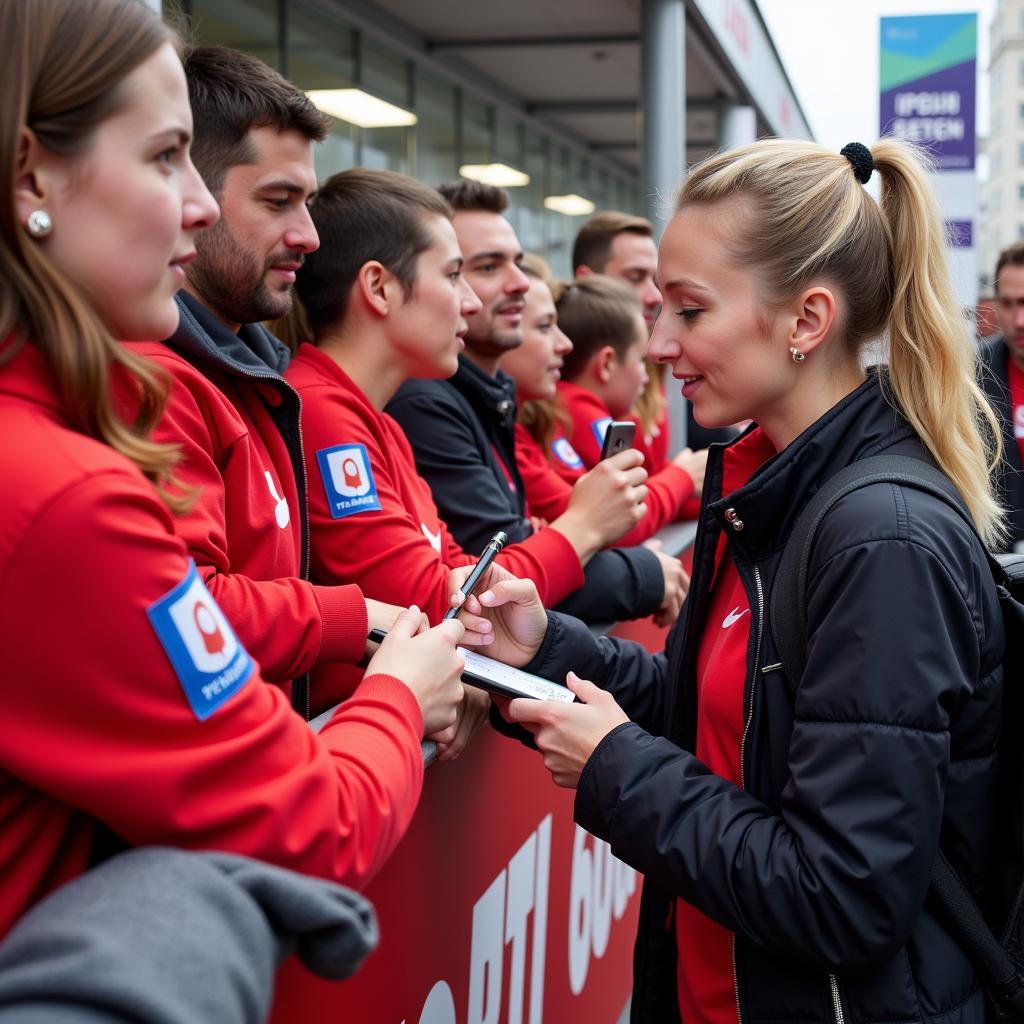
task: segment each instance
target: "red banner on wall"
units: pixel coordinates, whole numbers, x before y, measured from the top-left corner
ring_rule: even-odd
[[[556,788],[537,753],[484,727],[458,761],[428,768],[423,796],[407,836],[366,892],[378,911],[381,945],[352,980],[338,984],[310,976],[292,957],[279,974],[272,1024],[330,1021],[381,1024],[557,1024],[569,1021],[616,1024],[629,998],[640,879],[636,872],[612,856],[608,846],[573,824],[573,791]],[[661,649],[665,632],[647,621],[616,629],[654,650]]]
[[[555,788],[538,754],[484,729],[458,762],[429,767],[423,798],[408,835],[366,893],[378,909],[382,943],[353,980],[332,984],[310,976],[292,959],[280,973],[273,1022],[335,1021],[404,1024],[535,1024],[574,1021],[614,1024],[629,998],[632,954],[639,877],[572,821],[572,792]]]

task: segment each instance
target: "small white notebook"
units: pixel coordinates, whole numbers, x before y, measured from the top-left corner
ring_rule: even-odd
[[[465,657],[464,681],[491,692],[506,696],[573,702],[576,696],[566,687],[461,647],[458,651]]]

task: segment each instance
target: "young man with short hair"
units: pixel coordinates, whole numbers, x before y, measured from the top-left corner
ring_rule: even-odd
[[[389,626],[396,610],[365,600],[356,586],[316,587],[309,582],[306,491],[297,395],[282,377],[290,354],[259,322],[284,315],[290,307],[295,273],[319,242],[305,203],[317,187],[312,146],[326,135],[327,120],[300,91],[255,57],[221,47],[199,47],[186,54],[184,61],[194,119],[193,160],[221,208],[220,223],[197,237],[195,259],[186,266],[186,285],[178,297],[180,320],[177,332],[164,343],[134,343],[130,346],[168,372],[171,383],[167,407],[153,439],[178,445],[183,453],[176,475],[197,494],[190,512],[176,522],[203,579],[268,679],[291,690],[294,707],[308,718],[310,714],[308,683],[302,677],[319,661],[356,662],[365,654],[368,625]]]
[[[574,242],[572,261],[575,277],[582,277],[591,274],[602,274],[625,281],[634,289],[641,304],[645,323],[650,331],[661,309],[662,297],[656,283],[657,263],[657,247],[654,241],[652,224],[644,218],[618,211],[610,210],[598,213],[584,223]]]
[[[458,545],[438,511],[426,482],[418,475],[411,447],[400,426],[382,410],[403,383],[412,379],[440,380],[456,372],[469,317],[481,312],[481,302],[462,278],[462,258],[447,202],[434,190],[406,176],[386,171],[355,169],[337,174],[322,185],[309,207],[322,244],[299,273],[296,288],[316,344],[302,344],[285,375],[301,396],[310,496],[313,577],[322,582],[349,580],[397,605],[416,604],[434,621],[449,609],[449,571],[477,560]],[[583,583],[583,565],[599,547],[632,526],[642,513],[646,471],[618,467],[635,460],[623,457],[587,479],[567,511],[548,527],[504,548],[497,560],[514,575],[534,579],[545,603],[556,604]],[[324,665],[314,676],[329,676],[344,670]]]
[[[412,380],[402,386],[387,407],[409,438],[420,474],[427,480],[442,518],[464,550],[479,552],[496,530],[504,530],[512,541],[524,541],[534,533],[515,456],[516,395],[514,381],[500,371],[501,355],[522,343],[522,317],[529,281],[518,265],[522,253],[516,234],[503,213],[509,203],[505,191],[468,180],[439,189],[455,210],[452,222],[465,263],[463,274],[482,302],[482,308],[467,318],[466,351],[459,356],[457,373],[448,380]],[[592,622],[641,617],[660,609],[670,615],[679,610],[685,581],[676,561],[644,548],[599,550],[603,545],[595,515],[584,584],[560,607]]]
[[[997,486],[1000,499],[1009,512],[1008,521],[1011,534],[1007,548],[1011,550],[1024,544],[1024,242],[1015,244],[1000,252],[995,273],[996,311],[1001,334],[984,342],[979,349],[979,359],[985,371],[981,375],[980,383],[999,419],[1002,427],[1003,457],[997,472]]]

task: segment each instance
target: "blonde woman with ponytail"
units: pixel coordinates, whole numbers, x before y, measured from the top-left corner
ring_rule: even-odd
[[[557,784],[576,788],[575,820],[645,876],[631,1020],[663,1024],[934,1022],[984,1024],[985,1001],[968,958],[924,900],[938,844],[976,895],[981,895],[992,853],[1004,633],[992,574],[978,536],[950,505],[926,491],[887,482],[864,485],[833,504],[817,532],[806,579],[807,661],[800,679],[787,679],[766,618],[782,552],[803,507],[839,471],[878,454],[899,454],[933,464],[956,487],[981,537],[992,545],[1002,536],[1002,513],[991,493],[989,470],[998,453],[997,426],[975,383],[971,338],[954,299],[945,262],[943,229],[920,152],[894,139],[832,153],[810,142],[767,140],[710,158],[690,171],[660,246],[658,281],[666,300],[648,354],[669,367],[705,427],[754,420],[742,437],[711,452],[687,606],[662,655],[652,658],[622,642],[594,640],[568,620],[544,619],[526,583],[491,580],[496,629],[493,653],[555,680],[567,676],[581,703],[512,702],[506,715],[529,728]],[[883,342],[888,364],[865,369],[865,351]],[[880,203],[863,187],[875,173],[880,177]]]
[[[5,88],[0,107],[3,197],[0,207],[0,605],[4,659],[0,747],[0,937],[50,889],[82,873],[103,844],[101,824],[130,845],[155,844],[235,851],[327,879],[362,884],[394,847],[412,816],[423,778],[421,736],[451,727],[462,695],[459,622],[425,632],[417,610],[404,611],[374,658],[359,689],[318,736],[292,711],[280,688],[267,685],[199,576],[173,526],[179,502],[159,490],[172,483],[176,451],[147,437],[163,406],[163,381],[123,347],[122,342],[166,337],[179,323],[175,301],[199,231],[217,221],[218,209],[190,160],[192,118],[184,73],[172,35],[143,0],[0,0],[0,35],[5,45]],[[127,376],[141,412],[126,424],[108,397],[111,374]]]

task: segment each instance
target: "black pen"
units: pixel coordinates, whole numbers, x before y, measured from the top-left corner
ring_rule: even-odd
[[[461,588],[464,597],[469,598],[480,579],[490,567],[494,559],[509,539],[504,531],[498,531],[485,548],[480,559]],[[443,616],[443,621],[455,618],[464,606],[464,602],[458,607],[450,607]]]

